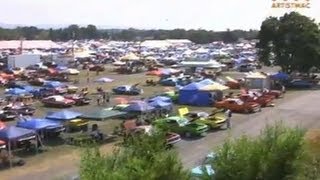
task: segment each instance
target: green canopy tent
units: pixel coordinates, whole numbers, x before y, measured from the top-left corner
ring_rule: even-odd
[[[115,110],[101,109],[97,110],[94,110],[90,112],[86,113],[81,116],[81,118],[86,119],[97,120],[102,121],[113,118],[119,118],[123,117],[128,113]]]

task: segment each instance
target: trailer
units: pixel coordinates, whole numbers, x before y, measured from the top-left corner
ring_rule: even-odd
[[[21,68],[25,68],[31,65],[33,65],[41,62],[40,55],[30,54],[23,54],[21,55],[12,55],[8,56],[7,63],[7,67],[10,68],[14,68],[18,67]]]

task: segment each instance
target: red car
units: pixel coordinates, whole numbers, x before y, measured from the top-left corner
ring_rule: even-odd
[[[42,103],[46,106],[51,107],[56,107],[63,108],[70,107],[74,105],[75,105],[75,101],[73,100],[64,98],[63,96],[56,95],[54,96],[50,96],[46,98],[42,99]]]
[[[257,103],[261,105],[261,107],[265,107],[270,105],[272,104],[273,98],[271,97],[258,96],[253,94],[243,94],[239,95],[239,97],[242,101],[247,102],[253,102]]]
[[[76,94],[67,94],[69,95],[65,95],[64,98],[69,99],[75,101],[75,105],[79,106],[83,105],[87,105],[90,104],[90,99]]]
[[[260,91],[262,90],[252,90],[260,93],[264,96],[273,96],[275,98],[279,98],[283,97],[283,95],[282,91],[277,90],[273,90],[265,89],[264,90]]]
[[[246,113],[250,113],[257,112],[261,110],[261,106],[257,103],[253,102],[245,102],[240,99],[236,98],[229,98],[221,101],[215,102],[215,105],[213,105],[217,108],[225,109],[229,109],[234,112]]]

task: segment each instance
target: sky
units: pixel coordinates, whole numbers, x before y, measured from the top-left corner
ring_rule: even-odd
[[[172,29],[176,28],[193,29],[221,30],[232,29],[259,29],[262,21],[269,16],[278,16],[295,9],[275,9],[271,8],[272,0],[0,0],[0,23],[11,24],[36,25],[60,25],[79,24],[84,25],[89,24],[93,24],[99,27],[120,28],[159,29]],[[310,9],[299,10],[300,13],[315,19],[320,22],[320,0],[310,0]],[[307,0],[298,0],[302,2]]]

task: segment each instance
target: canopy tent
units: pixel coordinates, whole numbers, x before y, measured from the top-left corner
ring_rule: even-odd
[[[215,84],[215,82],[213,80],[209,79],[205,79],[199,82],[198,83],[202,85],[208,85]]]
[[[18,141],[22,140],[26,138],[35,138],[35,132],[31,130],[18,127],[14,126],[8,126],[0,130],[0,140],[6,141],[8,143],[10,141]]]
[[[290,76],[287,74],[283,72],[279,72],[277,73],[270,76],[270,77],[275,80],[280,80],[284,81],[289,80]]]
[[[60,120],[69,120],[74,119],[82,115],[82,113],[66,110],[61,110],[63,111],[53,112],[48,112],[46,116],[47,119]]]
[[[230,88],[219,83],[213,82],[215,83],[211,84],[205,86],[200,89],[200,90],[205,91],[213,91],[218,90],[223,91],[228,89]]]
[[[61,124],[55,121],[50,120],[46,119],[30,119],[26,120],[22,120],[18,121],[16,126],[19,127],[27,129],[37,130],[41,130],[49,127],[52,128],[57,128],[62,126]]]
[[[179,104],[189,105],[202,106],[208,106],[212,105],[215,100],[214,98],[213,100],[213,96],[208,90],[204,90],[204,87],[209,86],[211,86],[203,84],[194,82],[180,89],[179,94],[179,99],[178,97]]]
[[[81,116],[81,118],[87,119],[100,120],[104,120],[112,118],[116,118],[125,116],[128,113],[115,110],[100,109],[98,110],[94,110],[90,112],[86,113]]]
[[[172,110],[173,106],[172,103],[164,102],[165,101],[156,100],[158,101],[153,101],[149,103],[148,104],[148,105],[153,107],[156,108],[171,110]]]
[[[148,102],[159,101],[170,103],[172,102],[171,98],[164,96],[157,96],[155,97],[154,97],[148,100]]]
[[[43,85],[44,87],[53,88],[64,86],[62,85],[64,84],[58,81],[45,81]]]
[[[247,72],[245,78],[250,79],[265,79],[268,77],[264,74],[259,72],[249,72],[248,74]]]
[[[100,78],[94,81],[100,83],[105,83],[112,82],[115,80],[105,77],[101,78]]]
[[[154,110],[154,107],[153,107],[149,105],[145,102],[135,102],[130,104],[129,105],[129,106],[125,108],[124,107],[124,111],[129,112],[145,112]]]
[[[195,82],[192,82],[194,83],[191,83],[185,86],[180,90],[182,90],[186,91],[187,90],[191,91],[195,90],[199,90],[206,85]]]
[[[139,60],[140,59],[137,55],[133,53],[130,53],[120,58],[120,60],[124,61],[128,61]]]
[[[26,90],[18,88],[13,88],[9,89],[6,89],[6,90],[5,94],[14,95],[19,95],[28,94],[28,92]]]

